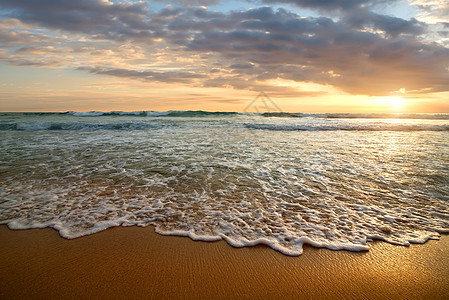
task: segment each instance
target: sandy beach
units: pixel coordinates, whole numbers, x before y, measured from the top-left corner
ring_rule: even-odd
[[[423,245],[413,245],[409,247],[396,246],[381,242],[370,243],[371,251],[365,252],[333,251],[306,246],[304,253],[301,257],[289,257],[263,246],[247,248],[234,248],[223,242],[194,242],[188,238],[157,235],[152,227],[113,228],[96,234],[72,240],[63,239],[53,229],[41,229],[18,231],[9,230],[6,226],[0,226],[0,238],[2,242],[2,250],[0,254],[0,299],[115,298],[145,298],[160,299],[189,298],[290,298],[417,299],[449,299],[449,236],[443,236],[440,241],[430,241]]]

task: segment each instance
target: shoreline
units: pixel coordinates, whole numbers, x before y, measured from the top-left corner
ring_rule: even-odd
[[[335,251],[305,245],[303,254],[298,257],[287,256],[262,245],[252,247],[234,248],[223,241],[209,242],[193,241],[188,237],[164,236],[155,233],[153,227],[116,227],[91,235],[71,240],[64,239],[53,229],[10,230],[6,225],[0,225],[0,238],[3,247],[0,256],[0,299],[27,298],[31,299],[44,298],[139,298],[162,299],[185,298],[339,298],[376,299],[395,298],[422,299],[426,298],[439,299],[449,299],[449,235],[442,235],[439,241],[431,240],[423,244],[413,244],[409,247],[397,246],[379,241],[369,242],[370,250],[361,252]]]

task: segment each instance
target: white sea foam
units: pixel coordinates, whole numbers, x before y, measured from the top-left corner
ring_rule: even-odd
[[[61,128],[79,126],[79,130],[5,130],[1,132],[0,189],[0,223],[15,229],[53,227],[65,238],[75,238],[117,226],[154,226],[159,234],[187,236],[195,240],[210,241],[223,240],[236,247],[266,245],[287,255],[300,255],[304,244],[337,250],[368,251],[367,242],[377,239],[400,245],[425,242],[449,231],[449,140],[446,131],[341,131],[255,130],[246,124],[264,125],[268,127],[299,126],[319,127],[324,126],[398,126],[393,121],[313,118],[269,118],[257,115],[221,116],[198,113],[199,117],[150,117],[137,114],[133,116],[120,114],[90,118],[62,115],[28,116],[1,120],[2,124],[29,124],[34,127],[61,123]],[[447,126],[444,120],[418,120],[400,121],[415,126]],[[118,124],[133,124],[122,130],[116,130]],[[102,130],[91,130],[92,126],[102,127]]]

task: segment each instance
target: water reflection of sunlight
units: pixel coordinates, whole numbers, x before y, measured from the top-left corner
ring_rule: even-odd
[[[397,124],[404,123],[404,120],[400,118],[395,118],[393,119],[387,119],[385,120],[389,123],[392,123]]]
[[[415,119],[410,119],[402,117],[402,114],[398,114],[394,116],[394,117],[382,120],[383,122],[391,124],[412,125],[416,125],[424,123],[421,121],[423,120]]]
[[[400,144],[400,138],[395,134],[390,134],[388,137],[383,139],[383,146],[384,158],[388,158],[389,162],[401,153]]]
[[[406,143],[402,132],[386,131],[379,134],[377,141],[378,153],[377,151],[378,164],[377,166],[378,170],[381,170],[382,176],[386,179],[392,180],[396,182],[400,181],[397,171],[403,167],[402,165],[404,161],[404,159],[408,156],[407,153],[410,149],[406,147]],[[402,122],[404,120],[398,119],[388,119],[390,120],[385,120],[385,122],[397,124]]]

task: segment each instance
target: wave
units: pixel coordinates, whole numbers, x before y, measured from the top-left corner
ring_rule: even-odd
[[[184,117],[188,118],[199,117],[215,117],[234,116],[238,115],[245,116],[259,116],[267,118],[306,118],[329,119],[400,119],[423,120],[449,120],[449,114],[412,114],[390,113],[383,114],[375,113],[367,113],[363,114],[355,113],[301,113],[279,112],[249,113],[235,112],[217,111],[191,110],[147,111],[111,111],[107,112],[99,111],[95,111],[77,112],[73,111],[61,112],[35,112],[13,113],[0,113],[0,117],[4,118],[22,116],[63,116],[65,115],[79,117],[94,117],[117,116],[142,117]]]
[[[323,115],[317,114],[316,116],[324,118],[337,119],[354,119],[358,118],[363,119],[420,119],[445,120],[449,119],[449,114],[404,114],[400,113],[378,114],[372,114],[374,113],[366,114],[342,113],[328,113]]]
[[[169,113],[165,116],[174,117],[192,117],[211,116],[229,116],[238,115],[238,113],[236,112],[217,112],[199,111],[173,111]]]
[[[337,119],[418,119],[441,120],[449,120],[449,114],[401,114],[397,113],[383,114],[377,114],[373,113],[367,114],[345,113],[298,113],[276,112],[268,112],[260,114],[264,117],[274,117],[293,118],[310,117],[314,118]]]
[[[438,238],[439,233],[449,232],[449,194],[446,138],[449,121],[387,122],[368,120],[272,119],[250,114],[238,117],[176,118],[123,117],[19,116],[0,121],[0,126],[7,130],[29,130],[25,132],[0,132],[2,160],[0,167],[0,224],[6,224],[13,229],[53,227],[64,237],[75,238],[115,226],[155,226],[158,233],[182,235],[204,240],[223,240],[236,247],[264,244],[289,255],[300,255],[304,243],[332,249],[367,250],[366,241],[383,240],[396,244],[405,245]],[[342,132],[318,130],[445,130],[444,132],[402,133],[397,145],[389,145],[392,136],[375,132],[376,139],[365,131]],[[293,130],[316,131],[312,132],[293,132],[302,138],[291,137]]]
[[[81,112],[74,112],[72,111],[59,114],[67,114],[75,116],[91,117],[106,116],[129,116],[152,117],[191,117],[214,116],[254,115],[259,115],[264,117],[299,118],[308,117],[315,118],[338,119],[419,119],[442,120],[449,120],[449,114],[409,114],[391,113],[387,114],[369,113],[365,114],[349,113],[301,113],[279,112],[250,113],[228,112],[224,112],[218,111],[214,112],[199,110],[189,110],[187,111],[135,111],[129,112],[119,111],[103,112],[99,111]],[[36,113],[39,114],[48,114],[46,113]]]
[[[59,131],[72,130],[76,131],[81,130],[93,131],[98,130],[139,130],[158,129],[167,126],[162,124],[145,123],[141,122],[128,122],[106,123],[92,123],[70,122],[12,122],[10,123],[0,123],[0,131]]]
[[[81,112],[74,112],[72,111],[64,113],[66,114],[81,117],[88,117],[111,116],[128,116],[151,117],[160,117],[164,116],[171,117],[190,117],[213,116],[224,116],[237,115],[237,112],[212,112],[199,110],[197,111],[165,111],[161,112],[157,111],[139,111],[127,112],[119,111],[103,112],[99,111]]]
[[[216,117],[241,115],[246,116],[260,116],[268,118],[307,118],[330,119],[405,119],[438,120],[449,120],[449,114],[420,114],[416,113],[412,114],[392,113],[381,114],[377,113],[367,113],[363,114],[357,113],[301,113],[279,112],[250,113],[232,112],[227,112],[217,111],[213,112],[200,110],[189,110],[185,111],[181,110],[172,110],[168,111],[132,111],[128,112],[124,111],[111,111],[107,112],[97,111],[77,112],[73,111],[61,112],[36,112],[14,113],[0,113],[0,117],[29,116],[50,116],[55,115],[62,116],[66,115],[78,117],[96,117],[113,116],[158,117]]]
[[[273,117],[290,118],[297,118],[306,116],[306,114],[298,113],[294,113],[276,112],[267,112],[260,114],[264,117]]]
[[[449,131],[449,125],[435,125],[419,124],[415,125],[405,124],[393,124],[371,125],[350,125],[346,124],[329,126],[317,125],[287,125],[265,124],[250,124],[246,123],[245,126],[250,129],[262,130],[279,131],[401,131],[405,132],[418,131]]]
[[[131,116],[148,117],[152,117],[163,116],[167,115],[172,112],[170,111],[163,112],[153,111],[133,111],[129,112],[119,111],[115,111],[105,112],[97,111],[81,112],[69,111],[61,114],[65,114],[80,117],[90,117],[111,116]]]

